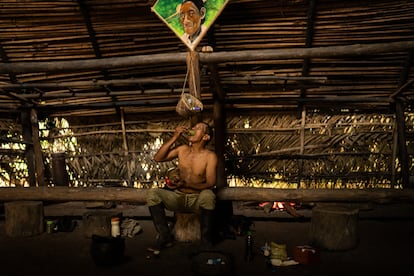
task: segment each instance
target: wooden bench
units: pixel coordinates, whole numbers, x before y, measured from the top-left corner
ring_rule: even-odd
[[[12,212],[13,205],[12,201],[27,201],[31,202],[35,201],[38,206],[33,208],[38,214],[36,219],[32,222],[26,218],[22,218],[16,211],[6,219],[7,230],[7,234],[12,235],[35,235],[42,232],[44,227],[40,212],[43,209],[38,204],[49,201],[58,202],[112,201],[130,203],[145,203],[148,189],[120,188],[92,188],[48,187],[13,188],[2,188],[0,195],[0,201],[7,201],[5,204],[11,203],[7,209]],[[364,190],[338,189],[283,189],[261,188],[243,188],[224,188],[217,192],[217,199],[228,202],[231,201],[267,201],[272,200],[294,202],[338,202],[336,203],[359,202],[390,203],[414,203],[414,189],[368,189]],[[177,216],[178,222],[175,231],[177,239],[185,241],[200,239],[199,233],[200,229],[197,218],[187,214]],[[327,248],[332,248],[336,249],[352,247],[356,238],[355,234],[349,237],[349,243],[341,246],[321,245]],[[318,224],[315,218],[313,227],[312,240],[318,242],[317,236],[323,236],[322,232],[317,232],[318,226],[322,224],[322,219]],[[26,230],[19,229],[19,220],[27,222],[32,229],[25,232]],[[314,215],[319,215],[315,211]],[[347,226],[352,229],[353,226]],[[22,202],[22,206],[26,204]],[[336,240],[332,236],[331,239]],[[351,216],[355,214],[348,214]]]

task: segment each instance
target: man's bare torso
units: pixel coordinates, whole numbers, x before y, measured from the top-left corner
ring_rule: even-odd
[[[179,161],[180,177],[185,183],[204,183],[206,180],[206,169],[208,162],[208,155],[211,154],[209,150],[205,149],[199,152],[195,152],[191,150],[191,148],[187,146],[187,147],[183,149],[180,153],[178,157]],[[179,190],[183,192],[190,193],[199,192],[199,191],[187,187],[183,187]]]

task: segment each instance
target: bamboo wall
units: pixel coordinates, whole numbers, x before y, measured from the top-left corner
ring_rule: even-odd
[[[358,114],[354,113],[332,114],[309,111],[303,119],[291,113],[228,116],[225,152],[225,168],[228,179],[227,184],[231,186],[250,187],[303,188],[382,188],[401,187],[400,164],[396,154],[397,146],[395,136],[396,120],[394,114]],[[163,178],[166,171],[175,162],[159,163],[152,161],[152,156],[163,141],[168,139],[177,125],[189,123],[179,117],[163,121],[135,121],[131,120],[101,124],[70,125],[64,128],[58,119],[41,125],[40,132],[46,172],[46,184],[53,185],[52,172],[52,152],[61,151],[66,153],[67,170],[70,178],[70,186],[81,187],[112,186],[124,186],[140,188],[148,188],[154,185],[163,185]],[[11,143],[11,141],[21,141],[21,128],[17,122],[1,121],[1,137],[9,137],[2,142],[1,159],[1,180],[3,186],[20,186],[28,183],[27,167],[19,165],[25,162],[25,143]],[[414,132],[414,113],[406,113],[406,128],[407,137],[412,137]],[[407,145],[410,158],[410,174],[414,175],[413,161],[414,153],[414,144],[412,139],[407,139]]]

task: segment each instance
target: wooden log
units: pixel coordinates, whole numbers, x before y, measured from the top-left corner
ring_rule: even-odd
[[[175,220],[175,225],[174,223],[173,233],[177,241],[186,242],[196,241],[200,240],[201,235],[200,230],[200,216],[195,213],[183,213],[177,212],[174,214]]]
[[[355,248],[358,242],[358,230],[357,232],[359,210],[342,206],[318,206],[312,209],[312,215],[310,231],[310,244],[317,248],[334,251],[337,250],[347,250]]]
[[[11,202],[7,202],[4,204],[5,210],[5,232],[7,236],[14,237],[18,237],[35,236],[40,234],[44,232],[44,223],[43,202],[39,201],[15,201]]]
[[[95,235],[103,237],[111,237],[111,217],[117,217],[122,218],[122,213],[118,212],[103,210],[97,210],[84,213],[82,219],[84,235],[89,239]]]
[[[386,203],[414,203],[414,189],[287,189],[265,188],[248,188],[236,187],[234,188],[223,188],[218,190],[217,195],[218,199],[222,200],[237,201],[282,201],[302,203],[309,202],[363,202]],[[48,187],[36,187],[24,188],[2,187],[0,195],[0,201],[29,200],[54,201],[60,202],[77,201],[114,201],[138,203],[145,203],[148,189],[123,188],[115,187],[100,188]]]
[[[39,82],[33,83],[34,82],[17,83],[0,83],[0,88],[9,89],[45,88],[60,88],[87,86],[98,87],[114,85],[118,85],[151,84],[158,84],[162,83],[171,85],[173,84],[178,85],[182,85],[184,79],[179,77],[175,78],[148,78],[143,77],[143,78],[118,79],[104,80],[97,80],[73,81],[51,82]],[[224,77],[223,79],[230,81],[268,81],[270,84],[277,80],[304,81],[326,83],[328,77],[305,77],[297,76],[299,77],[281,76],[244,76],[240,77]],[[28,98],[36,98],[40,96],[40,93],[33,92],[29,95],[24,95],[28,97],[22,97],[22,95],[15,95],[16,97],[20,96],[19,100],[24,100]],[[75,91],[63,92],[59,95],[66,95],[70,96],[77,93]],[[123,92],[117,92],[116,95],[130,95],[132,91],[125,91]],[[96,95],[96,93],[92,93],[82,92],[82,95],[88,96],[89,95]],[[47,96],[47,92],[45,90],[41,95]],[[171,89],[165,89],[167,90],[171,91]]]
[[[394,202],[398,203],[407,202],[414,202],[414,189],[359,189],[284,189],[262,188],[226,188],[222,189],[217,192],[217,197],[222,200],[245,201],[278,201],[303,203],[306,202],[365,202],[386,203],[390,203]]]
[[[233,61],[237,62],[244,61],[253,61],[298,58],[328,57],[369,55],[380,53],[406,51],[411,50],[414,46],[414,41],[401,41],[399,42],[368,44],[359,44],[340,46],[334,46],[311,48],[290,49],[268,50],[250,50],[231,52],[209,53],[200,53],[200,63],[220,63]],[[170,64],[185,63],[186,59],[186,53],[170,53],[164,54],[143,55],[113,58],[66,61],[44,62],[26,62],[0,63],[0,74],[9,73],[19,74],[24,73],[49,72],[55,72],[73,70],[91,70],[95,69],[99,70],[151,64]]]

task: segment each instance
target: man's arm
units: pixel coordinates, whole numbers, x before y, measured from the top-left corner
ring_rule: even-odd
[[[172,137],[166,142],[162,145],[155,155],[154,154],[153,160],[157,162],[171,161],[172,160],[178,156],[178,150],[177,148],[171,149],[172,145],[178,140],[182,133],[186,131],[187,128],[183,126],[178,126],[180,127],[177,127]]]

